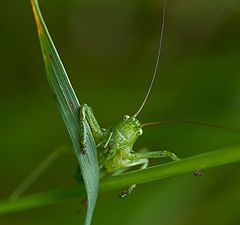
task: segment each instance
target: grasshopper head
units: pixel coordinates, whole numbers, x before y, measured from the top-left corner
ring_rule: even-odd
[[[142,136],[143,131],[141,127],[141,125],[139,121],[133,116],[125,115],[122,120],[118,123],[117,128],[118,132],[120,132],[122,136],[123,136],[127,143],[132,144],[134,144],[137,139],[141,134]]]
[[[141,129],[141,125],[140,122],[135,118],[137,117],[126,115],[125,115],[122,120],[123,120],[123,124],[130,129],[134,130],[136,135],[140,136],[141,134],[142,136],[143,130]]]

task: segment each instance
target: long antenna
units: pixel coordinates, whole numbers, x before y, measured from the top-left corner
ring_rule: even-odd
[[[164,121],[148,122],[144,123],[140,126],[143,127],[150,126],[161,125],[178,124],[184,124],[197,125],[201,126],[214,128],[224,130],[231,132],[240,133],[240,129],[239,128],[235,128],[223,126],[200,121],[186,120],[162,120]]]
[[[163,12],[162,19],[162,23],[160,36],[159,45],[157,56],[156,62],[153,75],[147,92],[143,101],[140,107],[137,112],[133,115],[133,117],[137,117],[139,113],[140,113],[144,106],[148,98],[152,88],[157,72],[158,67],[160,60],[162,46],[164,30],[165,22],[166,8],[166,4],[167,0],[164,0]]]

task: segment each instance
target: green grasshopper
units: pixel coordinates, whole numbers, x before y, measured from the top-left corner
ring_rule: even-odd
[[[80,117],[82,121],[87,120],[91,128],[98,152],[99,167],[103,174],[111,174],[115,175],[119,174],[123,172],[130,167],[141,165],[141,169],[144,169],[148,166],[149,158],[157,158],[168,157],[174,160],[178,160],[178,158],[175,154],[168,151],[140,152],[134,152],[133,147],[139,136],[143,134],[142,126],[138,119],[136,118],[136,114],[132,116],[126,115],[114,126],[106,129],[100,127],[93,113],[91,108],[86,104],[81,106],[81,110]],[[131,185],[128,189],[123,191],[120,195],[120,197],[124,197],[132,192],[136,185]],[[84,141],[84,128],[82,131],[82,138],[83,154],[87,154],[87,150]]]
[[[115,125],[106,129],[105,128],[101,128],[95,117],[91,107],[86,104],[81,105],[80,110],[81,139],[82,151],[83,154],[87,154],[87,146],[85,143],[85,131],[84,120],[87,120],[92,132],[96,145],[98,152],[99,168],[103,175],[107,174],[114,175],[122,173],[129,168],[134,166],[141,165],[140,169],[145,169],[148,165],[150,158],[157,158],[168,157],[173,160],[178,160],[178,158],[175,154],[168,151],[140,152],[142,153],[134,151],[133,147],[139,136],[143,134],[142,126],[137,117],[144,106],[147,100],[151,90],[157,73],[157,69],[159,64],[163,39],[164,27],[164,23],[166,11],[166,2],[165,0],[164,5],[162,20],[162,25],[159,45],[156,64],[155,67],[151,82],[146,95],[140,107],[136,113],[132,116],[124,115],[122,119]],[[136,185],[133,185],[126,190],[124,190],[120,195],[120,197],[124,197],[132,192]]]

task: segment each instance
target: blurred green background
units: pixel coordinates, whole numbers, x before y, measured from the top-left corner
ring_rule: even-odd
[[[161,26],[162,1],[152,0],[117,1],[103,0],[99,1],[89,0],[40,0],[40,5],[46,22],[80,100],[91,105],[100,124],[104,127],[112,125],[125,114],[133,114],[137,109],[144,96],[153,71]],[[200,1],[174,0],[168,2],[166,26],[160,71],[148,102],[138,119],[143,122],[168,119],[185,119],[198,120],[233,127],[240,127],[240,80],[239,71],[240,49],[240,2],[236,0]],[[0,8],[1,39],[0,44],[1,85],[0,94],[1,109],[0,150],[0,198],[5,199],[30,172],[57,147],[64,145],[71,145],[69,138],[50,91],[46,78],[35,25],[29,1],[3,1]],[[118,192],[100,194],[93,219],[93,225],[147,225],[203,225],[238,225],[240,221],[240,163],[224,166],[203,171],[203,177],[199,178],[189,174],[138,186],[132,195],[125,199],[119,199]],[[220,130],[187,125],[166,125],[159,127],[147,127],[142,137],[135,146],[136,150],[145,147],[154,150],[169,149],[182,158],[239,143],[240,135]],[[0,225],[42,224],[47,225],[79,224],[83,217],[79,210],[81,206],[81,199],[71,199],[58,204],[16,213],[0,216]],[[61,158],[28,190],[27,194],[76,185],[74,178],[76,167],[76,159],[72,153]],[[158,160],[151,163],[162,163]]]

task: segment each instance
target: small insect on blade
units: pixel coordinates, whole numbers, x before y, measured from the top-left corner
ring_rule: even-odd
[[[195,169],[197,170],[193,171],[193,175],[197,177],[202,177],[203,175],[202,171],[199,169]]]
[[[119,195],[120,198],[124,198],[131,194],[131,193],[134,189],[136,187],[135,183],[134,185],[132,185],[126,189],[122,191]]]
[[[129,191],[126,189],[127,190],[123,190],[119,195],[120,198],[124,198],[129,195]]]

